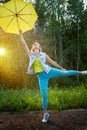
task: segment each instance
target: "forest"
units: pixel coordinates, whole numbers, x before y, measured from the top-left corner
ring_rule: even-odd
[[[87,70],[87,2],[83,0],[49,0],[33,0],[33,4],[38,15],[38,18],[33,29],[26,32],[23,35],[30,49],[35,40],[36,41],[37,41],[41,44],[43,52],[46,52],[49,56],[63,67],[67,69],[68,70],[72,69],[73,70]],[[26,74],[29,62],[29,59],[25,52],[18,35],[6,33],[0,28],[0,48],[4,47],[6,51],[6,54],[2,56],[0,54],[0,84],[6,84],[2,86],[6,86],[14,88],[20,87],[21,88],[25,87],[32,88],[37,88],[38,86],[37,82],[37,77],[34,75],[30,75]],[[56,86],[61,87],[80,84],[83,83],[86,87],[87,83],[87,77],[85,76],[76,76],[74,77],[59,77],[51,80],[49,84],[51,86]],[[1,0],[0,2],[1,4],[6,2],[10,0]]]

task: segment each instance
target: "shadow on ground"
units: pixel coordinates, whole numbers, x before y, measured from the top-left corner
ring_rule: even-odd
[[[41,120],[43,115],[42,115],[43,113],[39,111],[40,112],[34,111],[32,111],[23,113],[19,112],[21,113],[9,112],[0,112],[0,130],[87,130],[87,109],[79,109],[75,110],[66,110],[58,112],[49,111],[50,115],[49,119],[47,123],[42,123]]]

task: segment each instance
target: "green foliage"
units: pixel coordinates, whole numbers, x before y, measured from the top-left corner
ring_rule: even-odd
[[[67,109],[72,109],[83,108],[87,108],[87,100],[86,102],[87,96],[87,88],[85,88],[82,86],[78,86],[73,88],[67,89],[68,88],[64,89],[59,89],[59,91],[56,87],[53,91],[52,88],[49,92],[49,105],[50,109],[56,110]]]
[[[42,110],[41,95],[40,91],[36,89],[30,89],[24,88],[22,89],[7,89],[3,90],[5,89],[0,89],[0,111],[28,111],[35,110],[33,111],[37,110],[35,111],[40,110]],[[56,111],[66,109],[72,109],[83,108],[87,108],[87,88],[82,85],[81,86],[71,87],[69,88],[59,89],[56,87],[52,88],[50,87],[48,92],[49,98],[48,97],[49,106],[49,110],[54,110]]]
[[[37,90],[32,90],[28,89],[24,88],[26,89],[19,89],[21,90],[15,89],[16,90],[9,89],[11,90],[7,89],[5,90],[1,89],[0,92],[0,111],[19,111],[34,110],[38,110],[42,107],[40,107],[41,105],[40,96],[41,98],[39,91]]]

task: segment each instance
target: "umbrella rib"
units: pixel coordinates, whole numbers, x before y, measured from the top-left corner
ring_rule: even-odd
[[[29,4],[27,3],[24,7],[20,9],[18,13],[19,13]]]
[[[8,29],[8,28],[10,24],[13,20],[15,17],[15,15],[10,21],[7,26],[7,31]]]
[[[19,16],[20,19],[30,26],[32,25],[29,25],[29,23]]]
[[[17,15],[17,11],[16,0],[14,0],[15,10],[15,11]]]
[[[36,16],[38,15],[30,14],[18,14],[21,15],[29,15]]]
[[[6,9],[14,14],[16,13],[11,10],[3,6],[2,7]]]
[[[1,16],[0,18],[4,18],[13,16],[15,15],[10,15],[6,16]]]
[[[37,17],[37,15],[33,14],[19,14],[19,17],[24,16],[24,15],[27,16]]]

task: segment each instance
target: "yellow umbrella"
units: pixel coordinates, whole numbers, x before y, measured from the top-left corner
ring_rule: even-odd
[[[33,28],[34,25],[38,17],[32,4],[33,3],[28,2],[24,2],[21,0],[12,0],[0,6],[0,25],[1,27],[5,32],[18,34],[19,33],[18,29],[19,31],[19,28],[23,31],[21,32],[25,32]]]

